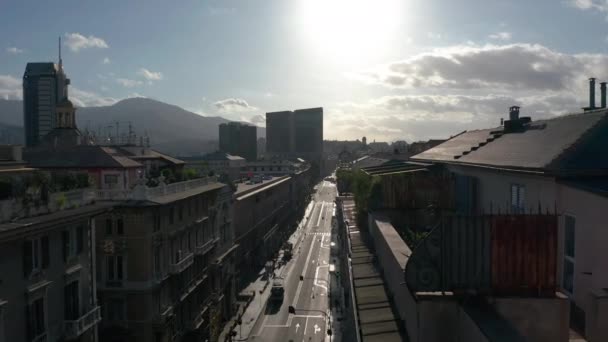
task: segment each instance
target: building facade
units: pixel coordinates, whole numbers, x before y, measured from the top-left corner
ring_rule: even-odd
[[[44,63],[28,63],[23,78],[23,103],[25,142],[28,147],[37,145],[56,125],[56,105],[68,96],[68,86],[71,82],[66,76],[63,70],[61,58],[58,65],[50,62]]]
[[[293,122],[293,111],[282,111],[280,112],[274,112],[266,113],[266,152],[268,155],[289,157],[289,154],[293,152],[295,148],[294,135],[293,131],[294,127]]]
[[[237,122],[231,122],[227,123],[219,124],[219,150],[232,155],[242,157],[249,161],[253,161],[257,160],[257,127]]]
[[[98,293],[104,319],[100,333],[103,340],[114,341],[215,341],[224,321],[232,315],[235,293],[233,252],[235,248],[231,217],[232,213],[231,202],[232,192],[228,186],[210,179],[191,181],[187,184],[175,183],[167,186],[159,185],[163,190],[146,195],[145,199],[134,201],[127,200],[116,205],[113,212],[97,218],[96,223],[100,228],[97,232]]]
[[[0,342],[50,341],[74,341],[97,342],[97,330],[101,315],[96,293],[95,232],[95,217],[111,210],[111,205],[95,202],[94,192],[88,188],[57,192],[48,191],[56,187],[51,181],[45,189],[38,180],[44,179],[43,172],[21,167],[18,172],[13,164],[11,169],[3,169],[0,173],[3,179],[11,179],[12,184],[22,184],[23,192],[14,187],[11,196],[6,197],[7,183],[2,185],[0,228],[0,312]]]
[[[608,307],[608,294],[604,289],[608,287],[608,277],[600,269],[602,264],[597,260],[605,260],[607,256],[603,248],[599,247],[608,238],[601,227],[600,208],[606,205],[605,197],[608,162],[604,153],[595,153],[604,148],[608,131],[608,113],[605,109],[563,116],[546,120],[533,121],[529,118],[519,118],[519,108],[513,107],[510,120],[506,121],[504,127],[471,131],[456,136],[439,145],[413,157],[414,161],[444,165],[454,175],[456,183],[456,207],[461,212],[484,212],[521,213],[548,212],[558,215],[557,250],[557,264],[554,271],[559,290],[570,298],[571,308],[571,326],[594,342],[608,338],[608,331],[600,329],[596,323],[608,319],[602,308]]]

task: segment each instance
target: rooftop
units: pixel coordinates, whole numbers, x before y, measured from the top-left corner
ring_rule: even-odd
[[[242,183],[237,183],[237,190],[234,195],[240,196],[239,199],[244,198],[245,195],[251,194],[255,192],[262,191],[270,187],[275,186],[291,178],[288,176],[283,176],[279,177],[274,177],[268,180],[263,180],[259,183],[250,184]]]
[[[400,326],[400,320],[392,308],[391,302],[380,270],[374,261],[375,256],[373,250],[369,248],[366,242],[368,237],[367,231],[359,230],[355,214],[355,205],[353,199],[346,199],[342,201],[343,218],[348,224],[348,237],[350,241],[352,266],[352,275],[354,286],[355,304],[357,311],[362,342],[381,342],[404,341],[405,337]]]
[[[111,147],[87,145],[79,145],[77,146],[66,146],[59,148],[40,148],[26,149],[23,154],[24,158],[30,166],[40,168],[125,168],[140,167],[143,165],[130,158],[123,152],[115,148]]]
[[[608,169],[608,154],[601,152],[608,144],[608,110],[603,109],[582,113],[566,115],[550,119],[534,121],[525,124],[518,130],[505,132],[503,127],[470,131],[460,134],[433,148],[412,157],[412,160],[432,162],[441,162],[459,164],[467,164],[505,168],[544,171],[563,171],[576,172],[603,169]]]

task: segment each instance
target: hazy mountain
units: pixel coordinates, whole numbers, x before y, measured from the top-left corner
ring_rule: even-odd
[[[220,117],[206,117],[191,112],[177,106],[146,98],[130,98],[118,102],[110,106],[77,108],[77,125],[82,130],[88,129],[97,132],[106,132],[111,130],[114,134],[116,128],[116,124],[118,120],[120,132],[125,133],[130,121],[134,130],[137,135],[148,134],[152,146],[167,153],[185,155],[208,152],[217,148],[218,132],[218,125],[230,121]],[[15,100],[0,100],[0,130],[6,125],[22,127],[22,102]],[[258,137],[265,136],[265,128],[258,128]]]

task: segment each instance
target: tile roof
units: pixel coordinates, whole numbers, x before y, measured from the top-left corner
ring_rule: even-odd
[[[48,149],[44,148],[40,149],[28,149],[24,151],[23,159],[27,161],[30,166],[38,168],[125,168],[140,167],[143,165],[128,157],[111,147],[81,145],[79,146],[72,146],[53,149]]]
[[[119,150],[130,158],[135,160],[142,159],[140,160],[149,159],[162,159],[176,165],[184,164],[185,162],[181,160],[162,153],[158,151],[146,147],[134,146],[122,146],[118,147],[115,147],[115,149]]]
[[[462,133],[433,148],[412,157],[412,160],[432,162],[443,162],[465,164],[472,164],[505,168],[547,170],[571,170],[608,169],[608,154],[602,152],[608,144],[608,111],[604,109],[591,112],[567,115],[550,119],[534,121],[524,126],[522,130],[504,133],[502,127],[491,129],[476,130]]]

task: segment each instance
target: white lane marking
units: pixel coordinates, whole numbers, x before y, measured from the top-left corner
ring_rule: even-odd
[[[306,334],[306,330],[308,321],[308,317],[306,317],[305,324],[303,332],[303,336],[307,335]]]
[[[324,268],[329,266],[328,265],[324,265],[322,266],[317,266],[316,268],[315,275],[313,283],[314,285],[322,288],[328,291],[327,287],[325,285],[321,284],[319,284],[318,273],[320,268]],[[321,281],[326,282],[325,280],[321,280]]]
[[[306,261],[305,262],[305,266],[302,275],[306,276],[306,273],[309,263],[310,258],[312,254],[312,252],[314,248],[315,241],[314,238],[311,242],[311,244]],[[295,307],[299,298],[303,281],[299,281],[295,296],[292,302],[292,306],[294,306]]]
[[[296,327],[296,335],[298,330],[299,329],[300,325],[298,322],[295,327]]]
[[[314,326],[314,334],[316,335],[321,329],[316,323]]]
[[[317,222],[317,224],[315,225],[319,226],[320,224],[320,222],[323,217],[323,211],[325,203],[323,200],[321,207],[321,211],[320,209],[319,216]]]

